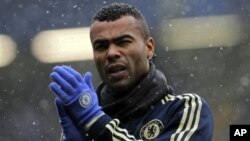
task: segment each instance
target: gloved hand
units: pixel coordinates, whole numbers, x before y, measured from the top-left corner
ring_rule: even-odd
[[[62,140],[65,141],[84,141],[84,140],[80,132],[75,126],[69,116],[67,115],[62,102],[57,96],[55,100],[55,101],[59,117],[59,121],[62,128],[63,135]]]
[[[66,109],[66,111],[70,116],[74,123],[77,123],[79,129],[82,130],[82,128],[86,128],[86,125],[92,120],[98,117],[100,117],[100,115],[104,114],[101,108],[98,103],[98,99],[95,91],[93,87],[92,82],[91,73],[87,72],[84,77],[84,79],[78,72],[72,68],[68,66],[58,66],[54,67],[53,71],[50,76],[53,81],[49,86],[54,93],[62,100]]]

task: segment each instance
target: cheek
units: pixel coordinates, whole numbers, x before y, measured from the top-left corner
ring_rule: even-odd
[[[94,61],[98,71],[100,72],[98,73],[102,73],[103,70],[102,70],[104,63],[103,61],[105,60],[103,59],[99,56],[94,55]]]
[[[94,51],[93,57],[94,55],[94,60],[96,64],[101,65],[103,62],[104,61],[103,56],[101,53],[95,53]]]
[[[130,54],[130,62],[133,66],[133,68],[132,68],[134,72],[141,71],[143,71],[145,68],[147,60],[147,56],[145,52],[146,51],[140,50],[135,51],[137,52],[133,52],[133,54]]]
[[[139,65],[142,63],[146,62],[147,58],[147,54],[145,50],[146,49],[139,49],[141,50],[137,50],[136,53],[135,51],[133,55],[135,60],[137,61],[135,62]]]

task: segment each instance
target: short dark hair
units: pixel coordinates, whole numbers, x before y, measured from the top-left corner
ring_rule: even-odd
[[[93,22],[96,21],[101,21],[99,22],[106,21],[114,21],[121,18],[125,16],[132,16],[138,21],[141,26],[141,31],[142,37],[146,40],[148,39],[150,35],[148,26],[144,17],[139,10],[134,7],[134,6],[124,3],[113,3],[113,4],[106,6],[105,6],[102,8],[94,15]]]

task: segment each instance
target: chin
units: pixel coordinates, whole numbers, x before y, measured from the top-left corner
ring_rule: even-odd
[[[118,92],[123,92],[127,91],[130,85],[129,86],[130,83],[126,81],[127,82],[121,81],[119,82],[111,83],[109,86],[114,90]]]

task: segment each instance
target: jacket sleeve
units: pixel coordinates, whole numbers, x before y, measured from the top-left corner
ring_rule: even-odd
[[[118,119],[113,119],[107,115],[106,114],[101,117],[90,127],[89,132],[88,132],[90,137],[96,141],[104,141],[102,140],[109,141],[143,141],[140,139],[136,139],[134,136],[134,135],[129,134],[127,130],[126,129],[121,127],[120,122]]]
[[[162,133],[157,137],[157,140],[162,141],[160,140],[173,141],[210,141],[212,140],[213,130],[213,121],[212,114],[208,105],[204,99],[203,99],[199,96],[195,94],[182,94],[184,95],[179,95],[175,96],[171,95],[167,95],[163,101],[162,99],[162,104],[171,103],[172,103],[171,109],[167,110],[172,112],[171,113],[167,115],[172,115],[167,118],[166,123],[165,122],[166,127]]]

